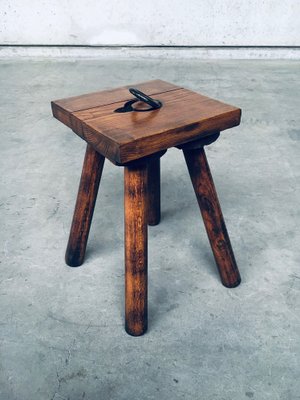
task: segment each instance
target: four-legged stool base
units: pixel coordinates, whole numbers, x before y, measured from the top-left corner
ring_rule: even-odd
[[[163,81],[151,81],[138,85],[139,89],[147,90],[148,94],[155,95],[159,101],[160,109],[145,109],[142,102],[131,101],[135,108],[122,107],[124,100],[128,101],[127,88],[90,94],[52,102],[53,115],[71,128],[88,143],[78,193],[65,259],[67,264],[73,267],[80,266],[83,262],[105,158],[124,168],[125,276],[125,328],[127,333],[133,336],[140,336],[147,331],[147,287],[148,263],[147,248],[148,242],[147,237],[148,225],[158,225],[161,217],[160,194],[160,159],[169,147],[176,147],[183,152],[210,243],[223,285],[229,288],[237,287],[241,280],[205,153],[204,146],[217,140],[222,130],[238,125],[240,121],[241,110]]]

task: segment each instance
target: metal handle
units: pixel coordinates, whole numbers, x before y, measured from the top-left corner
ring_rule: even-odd
[[[162,103],[158,100],[156,100],[147,95],[139,90],[135,88],[129,88],[130,93],[132,94],[138,99],[150,105],[153,109],[157,109],[161,107],[162,105]]]
[[[122,113],[134,111],[141,112],[145,112],[158,109],[162,107],[162,103],[158,100],[152,98],[139,90],[135,88],[129,88],[130,93],[134,95],[137,99],[127,101],[123,106],[113,111],[117,113]],[[133,104],[139,101],[142,101],[150,106],[150,108],[144,109],[135,108],[134,109]]]

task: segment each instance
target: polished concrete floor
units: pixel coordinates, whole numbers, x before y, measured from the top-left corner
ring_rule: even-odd
[[[124,61],[120,60],[57,61],[51,60],[0,61],[0,103],[1,123],[0,161],[1,165],[0,316],[0,400],[7,400],[97,400],[183,399],[226,400],[295,400],[300,399],[300,261],[299,253],[300,197],[300,62],[274,61]],[[242,278],[241,286],[227,290],[220,282],[182,154],[178,149],[170,149],[162,160],[162,220],[159,226],[149,228],[149,331],[141,338],[128,337],[123,328],[124,288],[123,247],[123,170],[107,161],[105,165],[85,263],[82,267],[73,269],[64,265],[64,254],[85,148],[84,142],[51,116],[50,100],[155,78],[167,80],[241,107],[244,115],[240,127],[225,131],[217,142],[206,149]]]

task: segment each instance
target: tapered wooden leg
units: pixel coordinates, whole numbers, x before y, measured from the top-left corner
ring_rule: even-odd
[[[230,288],[238,286],[241,280],[225,224],[210,170],[203,147],[195,150],[184,150],[184,154],[187,165],[201,212],[212,249],[219,271],[223,285]]]
[[[152,226],[159,224],[161,216],[160,183],[160,156],[150,161],[148,165],[148,203],[148,224]]]
[[[68,265],[74,267],[80,266],[83,262],[90,228],[97,196],[105,158],[97,152],[89,145],[87,145],[80,183],[71,228],[70,234],[65,257],[65,260]]]
[[[147,206],[148,202],[147,195],[147,164],[133,166],[125,166],[124,173],[125,233],[125,328],[127,333],[133,336],[139,336],[145,333],[147,329]]]

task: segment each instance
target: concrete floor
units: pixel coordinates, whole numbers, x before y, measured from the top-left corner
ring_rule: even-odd
[[[2,61],[0,71],[1,151],[1,231],[0,400],[83,399],[87,400],[194,399],[214,400],[269,399],[300,400],[300,317],[299,226],[300,62],[272,61],[128,61]],[[128,336],[123,330],[123,170],[107,162],[105,166],[85,264],[75,270],[64,265],[64,254],[85,148],[84,142],[51,116],[50,100],[154,78],[165,79],[239,106],[244,110],[241,126],[225,132],[218,141],[206,149],[242,277],[242,283],[237,289],[226,289],[220,283],[181,151],[172,148],[162,159],[162,223],[149,229],[149,332],[139,339]]]

